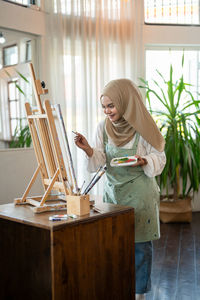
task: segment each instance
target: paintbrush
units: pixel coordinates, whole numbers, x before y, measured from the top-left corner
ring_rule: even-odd
[[[76,135],[78,135],[78,133],[72,130],[72,134],[73,133]]]
[[[91,180],[85,189],[83,193],[83,194],[87,193],[87,189],[88,190],[90,186],[93,182],[102,168],[104,167],[100,166]]]
[[[85,183],[85,179],[82,185],[79,190],[79,194],[81,194],[81,192]]]
[[[107,168],[106,165],[103,169],[103,170],[100,171],[99,174],[95,179],[87,190],[84,194],[87,194],[99,180],[105,172]]]

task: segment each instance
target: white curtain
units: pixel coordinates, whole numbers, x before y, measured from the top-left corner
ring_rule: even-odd
[[[87,184],[90,177],[86,170],[84,154],[81,150],[76,148],[73,142],[72,130],[77,131],[85,135],[91,144],[94,136],[97,124],[103,117],[102,111],[99,99],[103,86],[112,79],[121,78],[129,78],[137,82],[137,70],[138,46],[135,42],[136,37],[135,20],[137,20],[136,13],[136,1],[131,0],[52,0],[50,1],[45,1],[47,16],[47,35],[45,43],[46,47],[45,56],[46,75],[52,103],[60,103],[61,105],[72,153],[79,185],[80,186],[85,179]],[[91,194],[102,194],[103,179],[93,190]]]

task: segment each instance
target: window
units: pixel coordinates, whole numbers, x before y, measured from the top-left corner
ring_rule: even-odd
[[[19,83],[17,79],[13,79],[13,80],[8,82],[8,103],[10,119],[10,126],[11,136],[14,136],[16,128],[22,126],[22,127],[25,125],[26,121],[23,111],[21,111],[19,95],[19,91],[17,87]]]
[[[17,88],[16,89],[17,80],[13,80],[13,81],[8,82],[8,98],[10,117],[10,122],[11,136],[14,136],[15,128],[17,127],[19,119],[19,94]]]
[[[32,57],[36,49],[35,45],[37,37],[33,35],[17,31],[7,29],[3,31],[7,39],[7,44],[3,47],[0,48],[0,148],[7,147],[15,131],[17,126],[20,133],[20,125],[22,130],[27,124],[25,121],[25,102],[28,102],[32,105],[35,99],[32,92],[29,66],[28,62],[32,61]]]
[[[175,24],[199,24],[199,13],[200,5],[199,0],[145,0],[145,21],[146,23]]]
[[[19,5],[27,6],[29,2],[29,0],[5,0],[8,2],[12,2],[16,4],[21,4]]]
[[[200,92],[199,78],[200,74],[200,50],[184,50],[184,65],[183,70],[180,68],[182,61],[183,49],[178,50],[172,49],[171,50],[167,49],[164,50],[158,49],[149,50],[146,50],[146,80],[149,81],[150,86],[157,91],[159,90],[157,86],[153,80],[157,81],[158,85],[163,88],[163,82],[161,78],[156,71],[157,69],[161,73],[166,80],[169,80],[169,75],[170,63],[173,67],[173,74],[174,82],[179,79],[183,71],[184,82],[192,84],[188,86],[188,90],[197,96],[197,93]],[[151,106],[154,111],[160,108],[160,104],[156,98],[151,93]]]
[[[18,62],[18,49],[17,45],[11,45],[13,46],[4,47],[3,50],[3,65],[6,66],[16,65]]]
[[[10,141],[13,136],[16,132],[17,129],[19,133],[20,128],[24,128],[27,124],[25,108],[25,102],[29,102],[32,106],[34,100],[32,96],[32,88],[30,82],[31,82],[29,73],[28,64],[22,64],[17,66],[4,68],[0,73],[0,135],[0,140],[5,141]]]
[[[31,61],[31,41],[27,41],[26,44],[26,62]]]
[[[25,6],[29,6],[30,4],[34,5],[38,5],[38,2],[40,1],[34,0],[5,0],[3,1],[10,2],[11,2],[18,5]]]

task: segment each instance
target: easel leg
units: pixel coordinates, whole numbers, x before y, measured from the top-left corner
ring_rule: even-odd
[[[52,189],[55,182],[59,174],[59,169],[57,169],[52,179],[50,184],[45,192],[40,204],[40,206],[43,206],[45,202],[47,197],[48,197],[48,195]]]
[[[21,199],[21,202],[25,202],[26,200],[26,198],[32,186],[35,181],[40,170],[41,164],[39,164],[35,172],[32,177],[30,182]]]

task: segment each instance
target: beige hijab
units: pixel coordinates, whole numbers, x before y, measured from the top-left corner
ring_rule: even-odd
[[[119,147],[124,145],[130,141],[133,137],[136,131],[150,144],[156,149],[161,152],[164,151],[165,141],[158,128],[156,124],[150,114],[147,110],[142,100],[142,96],[137,86],[131,81],[127,79],[117,79],[109,82],[103,89],[101,97],[104,96],[108,96],[115,106],[121,117],[117,122],[111,122],[109,118],[106,118],[105,129],[107,134],[111,139],[115,145]]]

